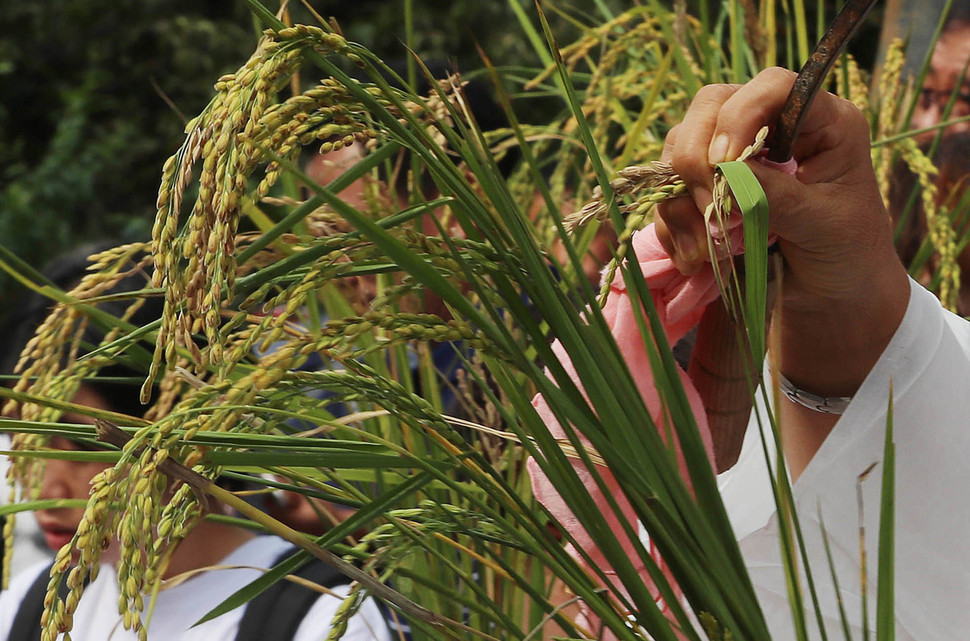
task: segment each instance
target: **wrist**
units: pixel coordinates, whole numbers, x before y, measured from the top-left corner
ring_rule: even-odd
[[[798,388],[781,373],[777,371],[776,376],[781,391],[791,402],[813,411],[825,414],[840,415],[845,412],[852,400],[852,396],[822,396],[809,391]]]
[[[853,395],[880,357],[902,321],[909,300],[910,288],[907,275],[896,257],[877,277],[862,282],[857,290],[848,295],[836,297],[810,297],[803,295],[783,296],[780,312],[774,320],[772,326],[781,371],[794,387],[824,397],[849,397]]]

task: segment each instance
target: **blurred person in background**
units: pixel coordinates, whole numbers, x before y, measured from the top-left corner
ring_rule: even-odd
[[[180,544],[170,558],[148,627],[149,640],[205,639],[209,641],[247,641],[264,638],[310,641],[326,635],[334,616],[350,589],[347,578],[328,567],[313,563],[300,575],[329,589],[324,595],[285,580],[245,605],[194,627],[195,623],[235,592],[262,575],[260,568],[270,568],[297,551],[280,538],[203,518]],[[0,596],[0,638],[9,641],[33,641],[38,639],[51,562],[45,559],[20,572]],[[75,613],[71,637],[77,641],[102,641],[106,639],[136,639],[138,634],[123,629],[117,607],[119,592],[114,572],[102,571],[87,585]],[[91,480],[111,464],[53,459],[45,463],[39,499],[88,499]],[[146,409],[138,400],[138,386],[89,379],[82,383],[71,401],[78,405],[140,417]],[[11,323],[11,332],[2,334],[4,363],[13,362],[46,314],[51,302],[38,294],[32,294]],[[37,520],[44,541],[52,553],[71,543],[85,509],[64,507],[37,511]],[[368,599],[350,620],[344,639],[385,641],[390,638],[388,627],[373,600]],[[59,287],[68,290],[81,280],[87,266],[86,256],[96,248],[85,247],[55,262],[45,275]],[[149,299],[130,321],[140,326],[160,316],[162,299]],[[146,275],[137,269],[111,289],[112,294],[138,290],[146,286]],[[50,439],[48,447],[58,450],[102,449],[96,445],[57,436]],[[100,370],[99,376],[138,378],[142,374],[120,363]],[[59,420],[64,423],[94,424],[91,417],[78,413],[65,413]],[[127,300],[99,304],[99,308],[118,317],[128,304]],[[85,331],[84,342],[99,345],[104,333],[92,324]],[[117,541],[109,545],[101,558],[104,565],[118,562]],[[226,513],[225,505],[211,504],[213,513]],[[285,615],[280,608],[281,603],[290,603]]]
[[[920,91],[917,104],[910,122],[910,129],[922,129],[932,127],[941,123],[948,103],[955,94],[955,99],[947,120],[970,116],[970,75],[963,76],[970,57],[970,18],[958,17],[948,21],[934,48],[930,66]],[[970,130],[970,121],[953,124],[943,129],[943,133],[947,134]],[[934,129],[917,135],[917,142],[924,143],[932,141],[938,131]]]

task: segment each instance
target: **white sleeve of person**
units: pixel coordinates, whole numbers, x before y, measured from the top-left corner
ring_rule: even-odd
[[[970,627],[970,502],[965,495],[970,477],[970,323],[944,310],[932,294],[911,280],[911,297],[905,317],[887,348],[820,449],[794,485],[793,491],[828,634],[841,638],[841,620],[822,538],[822,520],[827,533],[844,607],[855,636],[862,637],[860,520],[865,532],[870,630],[875,628],[875,614],[882,461],[890,386],[894,397],[893,424],[896,450],[895,505],[895,597],[896,639],[964,640]],[[779,549],[777,521],[756,419],[753,415],[738,464],[718,478],[723,497],[774,638],[795,638]],[[806,589],[806,617],[812,640],[820,637]],[[864,481],[858,476],[874,463],[878,464]],[[760,393],[757,408],[768,428]],[[863,515],[859,511],[858,492],[862,497]]]

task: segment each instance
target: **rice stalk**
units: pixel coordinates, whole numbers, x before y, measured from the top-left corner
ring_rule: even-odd
[[[762,620],[707,471],[691,470],[696,496],[685,488],[657,434],[644,424],[642,400],[596,309],[596,291],[573,274],[594,233],[562,238],[562,212],[589,201],[565,226],[613,226],[618,240],[606,282],[618,273],[640,297],[645,287],[628,252],[632,234],[650,221],[655,203],[683,194],[683,183],[657,160],[667,131],[680,120],[697,85],[737,75],[773,52],[774,39],[721,52],[710,16],[675,15],[652,2],[595,25],[533,76],[530,87],[559,92],[573,108],[550,123],[518,124],[497,132],[480,132],[463,100],[461,78],[435,79],[427,96],[388,80],[373,55],[327,28],[276,25],[264,34],[252,59],[217,82],[213,101],[188,127],[184,145],[164,166],[153,239],[154,287],[164,289],[166,304],[154,344],[143,398],[158,380],[148,428],[138,426],[118,465],[101,478],[74,546],[87,550],[107,532],[121,532],[119,578],[126,626],[145,635],[145,594],[155,594],[173,552],[207,508],[188,484],[163,497],[163,461],[173,459],[209,478],[259,469],[286,472],[289,487],[359,507],[359,513],[316,542],[366,564],[371,561],[415,602],[477,627],[479,633],[528,640],[553,619],[574,639],[589,632],[548,599],[547,580],[556,576],[621,639],[701,636],[686,623],[691,608],[717,638],[765,638]],[[91,356],[83,357],[71,305],[63,305],[25,352],[21,390],[69,401],[82,379],[138,343],[112,332]],[[628,556],[603,516],[619,510],[613,499],[597,505],[574,470],[576,461],[592,471],[608,465],[689,597],[671,601],[674,624],[662,615],[632,562],[642,560],[659,580],[662,570],[642,543]],[[582,525],[599,537],[617,576],[578,564],[563,548],[576,534],[560,528],[530,500],[522,463],[527,452],[554,475]],[[647,303],[639,322],[678,436],[689,442],[691,425],[671,358]],[[368,150],[359,164],[328,185],[315,185],[297,166],[299,151],[312,144],[328,155],[354,145]],[[48,635],[70,626],[85,574],[96,574],[99,560],[92,549],[66,580],[62,550],[54,581],[69,580],[72,594],[63,604],[49,594]],[[887,96],[874,116],[859,67],[849,58],[841,85],[887,137],[898,127],[897,104]],[[430,371],[427,350],[444,342],[471,349],[454,381]],[[109,290],[127,250],[102,255],[80,298]],[[553,438],[529,404],[537,389],[554,401],[568,437]],[[583,396],[548,345],[550,334],[562,339],[583,377]],[[441,398],[450,385],[473,410],[456,418],[444,412]],[[526,161],[506,179],[497,171],[496,157],[518,147]],[[224,604],[240,603],[286,572],[286,563]],[[326,76],[309,89],[293,91],[293,79],[311,66]],[[909,142],[894,147],[927,178],[931,171]],[[28,421],[55,420],[59,410],[22,403]],[[17,461],[17,475],[27,486],[37,483],[39,466]],[[723,185],[709,217],[722,220],[732,209]],[[344,186],[365,182],[364,204],[341,199]],[[425,639],[458,634],[417,621],[414,628]],[[349,549],[338,543],[360,526],[371,532]],[[363,69],[369,81],[353,80],[340,69],[344,61]],[[429,290],[443,301],[432,314],[417,299]],[[305,185],[312,195],[286,192],[285,175]],[[294,435],[293,418],[327,438]],[[768,2],[760,20],[773,34],[774,2]],[[567,270],[550,258],[557,241],[565,248]],[[934,247],[952,245],[937,217]],[[26,434],[16,446],[27,453],[43,440]],[[237,233],[246,215],[265,233]],[[751,3],[739,28],[754,33]],[[319,356],[324,370],[298,370]],[[630,592],[610,594],[603,586],[621,584]],[[197,180],[199,200],[183,202]],[[438,220],[436,234],[421,225]],[[659,592],[673,595],[665,577]],[[347,616],[360,601],[347,599]]]

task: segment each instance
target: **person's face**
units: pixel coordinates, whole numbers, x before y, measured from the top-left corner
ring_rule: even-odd
[[[918,129],[932,126],[942,122],[945,109],[958,84],[963,69],[970,57],[970,27],[950,33],[940,38],[933,54],[930,69],[925,79],[911,123],[911,128]],[[970,76],[961,86],[949,115],[949,119],[970,115]],[[964,122],[945,128],[946,133],[970,130],[970,122]],[[917,142],[925,142],[933,139],[936,134],[936,130],[916,136]]]
[[[46,461],[39,499],[88,499],[90,482],[95,475],[109,467],[109,464],[94,462],[77,462],[51,459]],[[36,511],[35,515],[46,544],[51,550],[56,551],[69,542],[75,534],[84,512],[84,508],[59,508]],[[77,404],[102,409],[109,409],[105,400],[101,395],[84,385],[71,401]],[[53,437],[48,444],[50,448],[60,450],[78,450],[83,449],[79,444],[61,437]],[[72,423],[84,423],[93,424],[93,418],[74,414],[64,414],[62,421]]]
[[[356,144],[323,154],[315,155],[306,166],[306,174],[316,182],[325,186],[335,180],[363,159],[364,155],[362,145]],[[365,210],[368,208],[366,193],[366,182],[359,179],[343,189],[339,195],[342,200],[354,207]]]

